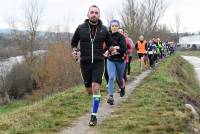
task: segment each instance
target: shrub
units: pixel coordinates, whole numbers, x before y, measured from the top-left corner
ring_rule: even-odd
[[[11,98],[17,99],[22,97],[29,92],[30,94],[33,89],[33,84],[32,73],[29,67],[25,64],[15,64],[12,69],[8,74],[6,77],[6,86],[8,90],[8,93]]]
[[[79,65],[72,59],[71,52],[71,48],[67,45],[63,43],[56,43],[58,44],[53,44],[49,45],[48,51],[46,54],[39,63],[38,63],[34,73],[35,75],[34,77],[38,86],[39,87],[44,90],[47,90],[47,92],[51,92],[53,90],[63,90],[63,88],[66,88],[75,85],[79,84],[81,81]]]

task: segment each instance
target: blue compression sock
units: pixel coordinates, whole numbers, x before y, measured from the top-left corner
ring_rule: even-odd
[[[93,95],[93,102],[92,111],[92,115],[95,115],[96,117],[98,109],[100,101],[101,95]]]

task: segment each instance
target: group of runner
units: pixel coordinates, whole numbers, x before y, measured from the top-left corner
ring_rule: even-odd
[[[137,49],[137,53],[139,58],[140,64],[140,68],[141,70],[146,67],[154,68],[156,63],[160,60],[167,56],[167,55],[171,54],[172,49],[171,48],[168,42],[165,42],[165,43],[160,40],[160,38],[153,38],[147,42],[144,38],[145,37],[141,35],[139,38],[139,42],[138,40],[135,46],[136,51]]]
[[[104,75],[107,81],[108,95],[107,103],[113,106],[114,102],[114,83],[116,79],[120,90],[119,94],[122,98],[125,94],[125,85],[127,78],[130,74],[130,64],[132,60],[133,49],[136,49],[141,63],[149,59],[150,67],[154,67],[156,61],[158,61],[158,57],[162,59],[164,55],[164,47],[159,39],[160,38],[154,38],[148,42],[144,39],[144,35],[139,37],[139,41],[134,45],[132,39],[128,38],[128,34],[125,30],[120,28],[120,24],[118,20],[111,20],[110,23],[109,28],[103,25],[102,21],[100,19],[100,10],[97,5],[92,5],[88,11],[87,18],[83,24],[79,25],[74,34],[71,42],[73,58],[80,61],[81,72],[86,89],[89,94],[92,94],[92,106],[91,117],[89,122],[89,126],[95,126],[97,123],[97,114],[100,102],[101,97],[100,92],[100,86],[102,82],[102,76]]]

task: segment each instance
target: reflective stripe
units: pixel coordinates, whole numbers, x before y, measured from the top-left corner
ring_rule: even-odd
[[[82,80],[83,81],[84,81],[81,69],[80,68],[80,72]]]
[[[97,113],[92,113],[92,115],[97,116]]]
[[[101,98],[101,95],[93,95],[93,98]]]

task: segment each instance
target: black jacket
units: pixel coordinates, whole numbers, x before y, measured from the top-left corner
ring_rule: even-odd
[[[119,46],[119,49],[117,50],[118,54],[110,56],[108,59],[114,61],[119,61],[123,62],[125,60],[124,58],[125,52],[126,54],[127,48],[125,38],[123,35],[118,32],[114,33],[112,33],[111,36],[112,44],[113,42],[112,46]]]
[[[74,34],[71,44],[72,48],[77,48],[79,42],[80,40],[80,46],[81,56],[80,61],[83,62],[88,62],[93,63],[99,61],[103,61],[104,59],[103,52],[104,54],[105,50],[103,47],[104,42],[105,42],[107,47],[110,47],[111,45],[112,44],[110,35],[106,27],[103,25],[101,20],[99,20],[97,25],[95,26],[90,24],[88,19],[86,19],[84,23],[80,25],[79,25]],[[93,39],[93,44],[92,42]],[[92,32],[93,31],[95,32]]]

